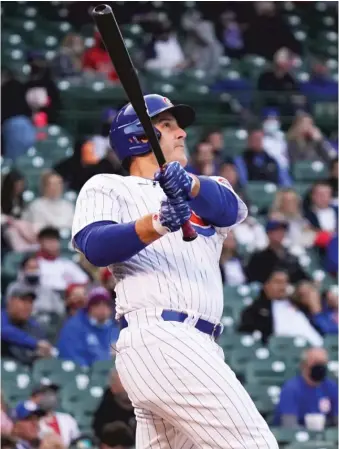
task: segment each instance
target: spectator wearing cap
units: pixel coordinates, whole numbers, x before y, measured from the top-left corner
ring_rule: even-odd
[[[40,250],[37,254],[42,285],[60,293],[64,293],[68,285],[74,283],[86,284],[89,279],[87,274],[73,261],[60,256],[60,236],[59,232],[56,228],[46,227],[41,230],[38,236],[38,240],[40,245]]]
[[[70,284],[67,288],[65,294],[65,303],[67,316],[70,317],[74,316],[79,310],[84,308],[87,304],[87,284]]]
[[[287,337],[302,337],[313,346],[322,346],[323,339],[310,322],[305,314],[292,303],[288,296],[288,286],[289,278],[286,272],[278,268],[273,270],[264,284],[261,292],[259,296],[251,305],[244,309],[241,317],[239,329],[240,332],[249,333],[256,331],[261,332],[263,343],[267,343],[271,335]]]
[[[110,380],[108,388],[105,391],[101,401],[97,409],[94,414],[93,425],[93,429],[96,436],[101,440],[108,426],[114,424],[123,424],[127,429],[133,439],[132,444],[134,443],[135,432],[136,424],[134,410],[133,406],[130,401],[127,394],[122,385],[116,369],[113,369],[110,376]]]
[[[39,447],[39,419],[47,414],[38,405],[33,402],[28,400],[29,401],[20,402],[13,411],[13,417],[14,425],[12,433],[17,439],[17,449],[34,449]]]
[[[58,406],[58,398],[57,393],[59,389],[58,385],[46,381],[39,384],[34,387],[31,394],[30,400],[46,413],[44,417],[40,421],[40,438],[50,434],[55,434],[60,436],[65,446],[69,447],[72,441],[79,437],[80,433],[76,420],[68,413],[57,412],[56,410]]]
[[[62,197],[64,188],[63,185],[63,180],[60,175],[52,171],[48,170],[43,173],[41,179],[41,187],[42,195],[38,198],[29,203],[23,214],[23,218],[34,225],[40,230],[45,227],[52,226],[58,229],[71,228],[74,214],[74,208],[71,202],[63,198]]]
[[[325,426],[338,426],[338,387],[336,382],[328,378],[327,373],[328,355],[326,350],[322,348],[310,348],[303,353],[300,368],[300,373],[285,382],[280,395],[280,401],[276,408],[274,420],[274,425],[290,428],[295,428],[301,426],[305,426],[305,418],[307,414],[321,414],[325,416]]]
[[[62,359],[71,360],[80,366],[87,367],[91,366],[94,362],[102,360],[109,360],[111,357],[111,344],[115,342],[118,338],[119,330],[114,321],[113,312],[113,303],[110,293],[102,287],[95,287],[89,294],[87,307],[79,310],[76,314],[67,320],[61,330],[57,346],[59,351],[59,357]]]
[[[6,308],[2,310],[1,315],[2,322],[1,331],[2,356],[13,358],[22,363],[26,364],[30,364],[38,357],[47,357],[52,355],[52,346],[45,340],[44,332],[35,320],[31,317],[33,308],[33,303],[36,297],[33,289],[13,289],[10,297],[7,298]]]
[[[296,257],[289,253],[283,244],[288,229],[288,225],[285,221],[273,220],[269,220],[266,225],[266,230],[269,242],[267,248],[261,251],[255,252],[250,259],[246,269],[246,271],[249,282],[265,282],[275,268],[279,267],[286,270],[292,283],[296,283],[304,279],[308,279],[308,277],[300,265]]]
[[[63,316],[65,312],[65,307],[64,302],[60,295],[58,294],[49,287],[42,284],[42,280],[38,260],[36,254],[32,254],[27,256],[22,260],[16,281],[9,285],[6,292],[6,297],[12,296],[12,291],[20,289],[33,290],[36,296],[36,297],[33,303],[33,316],[42,313],[54,313]]]

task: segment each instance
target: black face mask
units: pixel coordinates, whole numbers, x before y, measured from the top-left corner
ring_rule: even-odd
[[[324,364],[314,364],[310,369],[310,375],[311,379],[315,382],[319,382],[323,381],[326,377],[327,373],[327,366]]]
[[[40,275],[38,274],[26,274],[24,278],[27,283],[31,285],[36,285],[38,284],[40,279]]]

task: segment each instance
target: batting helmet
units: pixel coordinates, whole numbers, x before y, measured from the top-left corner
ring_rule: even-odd
[[[135,156],[145,154],[151,150],[149,143],[145,138],[145,132],[135,111],[132,105],[128,102],[117,114],[112,123],[109,136],[110,140],[110,144],[117,154],[121,161],[130,156]],[[195,113],[193,109],[185,104],[173,105],[169,99],[160,95],[154,94],[144,96],[149,116],[153,117],[165,111],[170,111],[176,119],[180,127],[184,128],[192,124],[195,118]],[[161,134],[155,127],[156,133],[159,139]]]

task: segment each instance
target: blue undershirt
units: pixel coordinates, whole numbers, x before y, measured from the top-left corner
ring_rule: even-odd
[[[146,247],[148,245],[141,241],[135,230],[135,222],[119,224],[111,221],[100,221],[89,224],[75,235],[74,240],[77,247],[86,257],[90,263],[98,267],[105,267],[112,264],[126,261]],[[236,223],[238,212],[238,202],[237,198],[233,192],[214,181],[201,175],[199,195],[190,201],[190,206],[194,212],[206,221],[213,225],[220,227],[227,227]]]

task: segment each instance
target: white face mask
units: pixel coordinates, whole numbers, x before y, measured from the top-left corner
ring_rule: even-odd
[[[264,121],[263,128],[265,133],[270,134],[274,134],[280,130],[280,122],[277,120],[269,120],[265,122]]]
[[[98,328],[105,328],[109,327],[112,323],[112,319],[110,318],[101,323],[95,318],[94,317],[90,317],[89,320],[90,324]]]

